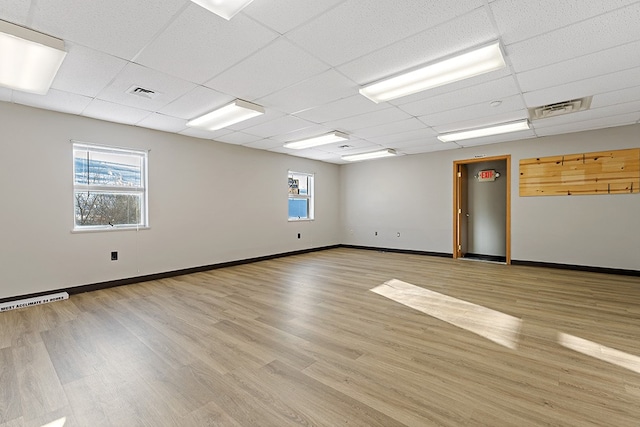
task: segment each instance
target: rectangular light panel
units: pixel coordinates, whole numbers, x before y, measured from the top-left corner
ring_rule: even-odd
[[[252,2],[254,0],[193,0],[191,1],[222,17],[227,20],[229,20]]]
[[[66,55],[64,48],[64,41],[5,21],[0,20],[0,85],[15,90],[43,95],[47,93]]]
[[[379,158],[396,156],[398,154],[392,149],[385,149],[371,152],[349,155],[342,156],[342,160],[349,161],[357,161],[375,159]]]
[[[472,77],[506,67],[499,41],[494,43],[414,70],[365,86],[359,91],[362,95],[377,103],[387,101]]]
[[[526,119],[524,120],[508,123],[482,128],[464,131],[441,134],[437,138],[443,142],[450,142],[501,134],[531,129],[530,128],[529,123]]]
[[[187,122],[187,126],[193,127],[205,130],[214,131],[251,118],[264,114],[264,109],[262,106],[238,99],[232,102],[232,103],[199,117],[191,120]]]
[[[288,142],[283,145],[285,148],[296,149],[301,149],[319,146],[337,142],[344,141],[349,139],[349,135],[338,131],[333,131],[333,132],[315,137],[309,138],[303,140]]]

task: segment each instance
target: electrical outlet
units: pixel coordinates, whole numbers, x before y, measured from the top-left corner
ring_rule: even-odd
[[[302,238],[301,237],[301,233],[298,233],[297,236],[298,239]]]
[[[111,261],[117,261],[118,259],[118,252],[116,251],[112,251],[111,254]]]

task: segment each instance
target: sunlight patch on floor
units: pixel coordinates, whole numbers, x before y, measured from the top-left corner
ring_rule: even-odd
[[[578,337],[572,335],[558,332],[558,343],[564,347],[597,359],[635,372],[640,374],[640,357],[615,349]]]
[[[66,421],[66,417],[63,417],[56,420],[41,426],[42,427],[62,427],[65,425]]]
[[[467,330],[508,348],[513,349],[517,348],[518,337],[521,325],[521,319],[495,310],[407,283],[396,279],[393,279],[371,290],[373,292],[460,328]]]

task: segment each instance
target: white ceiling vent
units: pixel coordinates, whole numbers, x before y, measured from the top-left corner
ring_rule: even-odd
[[[582,111],[589,109],[592,101],[592,96],[546,105],[529,109],[530,120],[536,120]]]
[[[127,93],[136,96],[148,99],[154,99],[161,95],[161,93],[148,89],[138,86],[134,85],[129,88],[126,92]]]

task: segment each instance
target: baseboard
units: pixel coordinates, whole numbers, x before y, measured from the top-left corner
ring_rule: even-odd
[[[447,258],[452,258],[452,253],[448,253],[388,248],[341,244],[327,246],[294,251],[233,261],[189,268],[153,274],[90,284],[66,288],[4,298],[0,298],[0,303],[4,303],[27,298],[35,298],[58,292],[67,292],[71,295],[148,281],[156,280],[228,267],[246,264],[296,255],[309,253],[338,248],[360,249],[373,251],[419,255]],[[640,277],[640,270],[634,270],[576,265],[519,260],[511,260],[511,265],[516,265],[549,268],[610,274]]]
[[[95,283],[55,290],[49,290],[44,292],[28,294],[4,298],[0,298],[0,303],[4,303],[27,298],[35,298],[57,292],[66,292],[71,295],[126,285],[190,274],[228,267],[252,263],[296,255],[338,248],[342,245],[331,245],[327,246],[307,249],[269,255],[202,266],[164,272],[109,281]]]
[[[511,260],[512,265],[528,266],[535,267],[550,268],[566,270],[581,271],[596,273],[631,276],[640,277],[640,270],[635,270],[621,269],[601,267],[578,265],[554,263],[520,260]]]
[[[398,253],[429,256],[437,257],[450,258],[454,257],[452,253],[433,252],[427,251],[411,250],[405,249],[387,248],[366,246],[352,245],[341,244],[339,247],[345,248],[367,250],[382,252]]]

